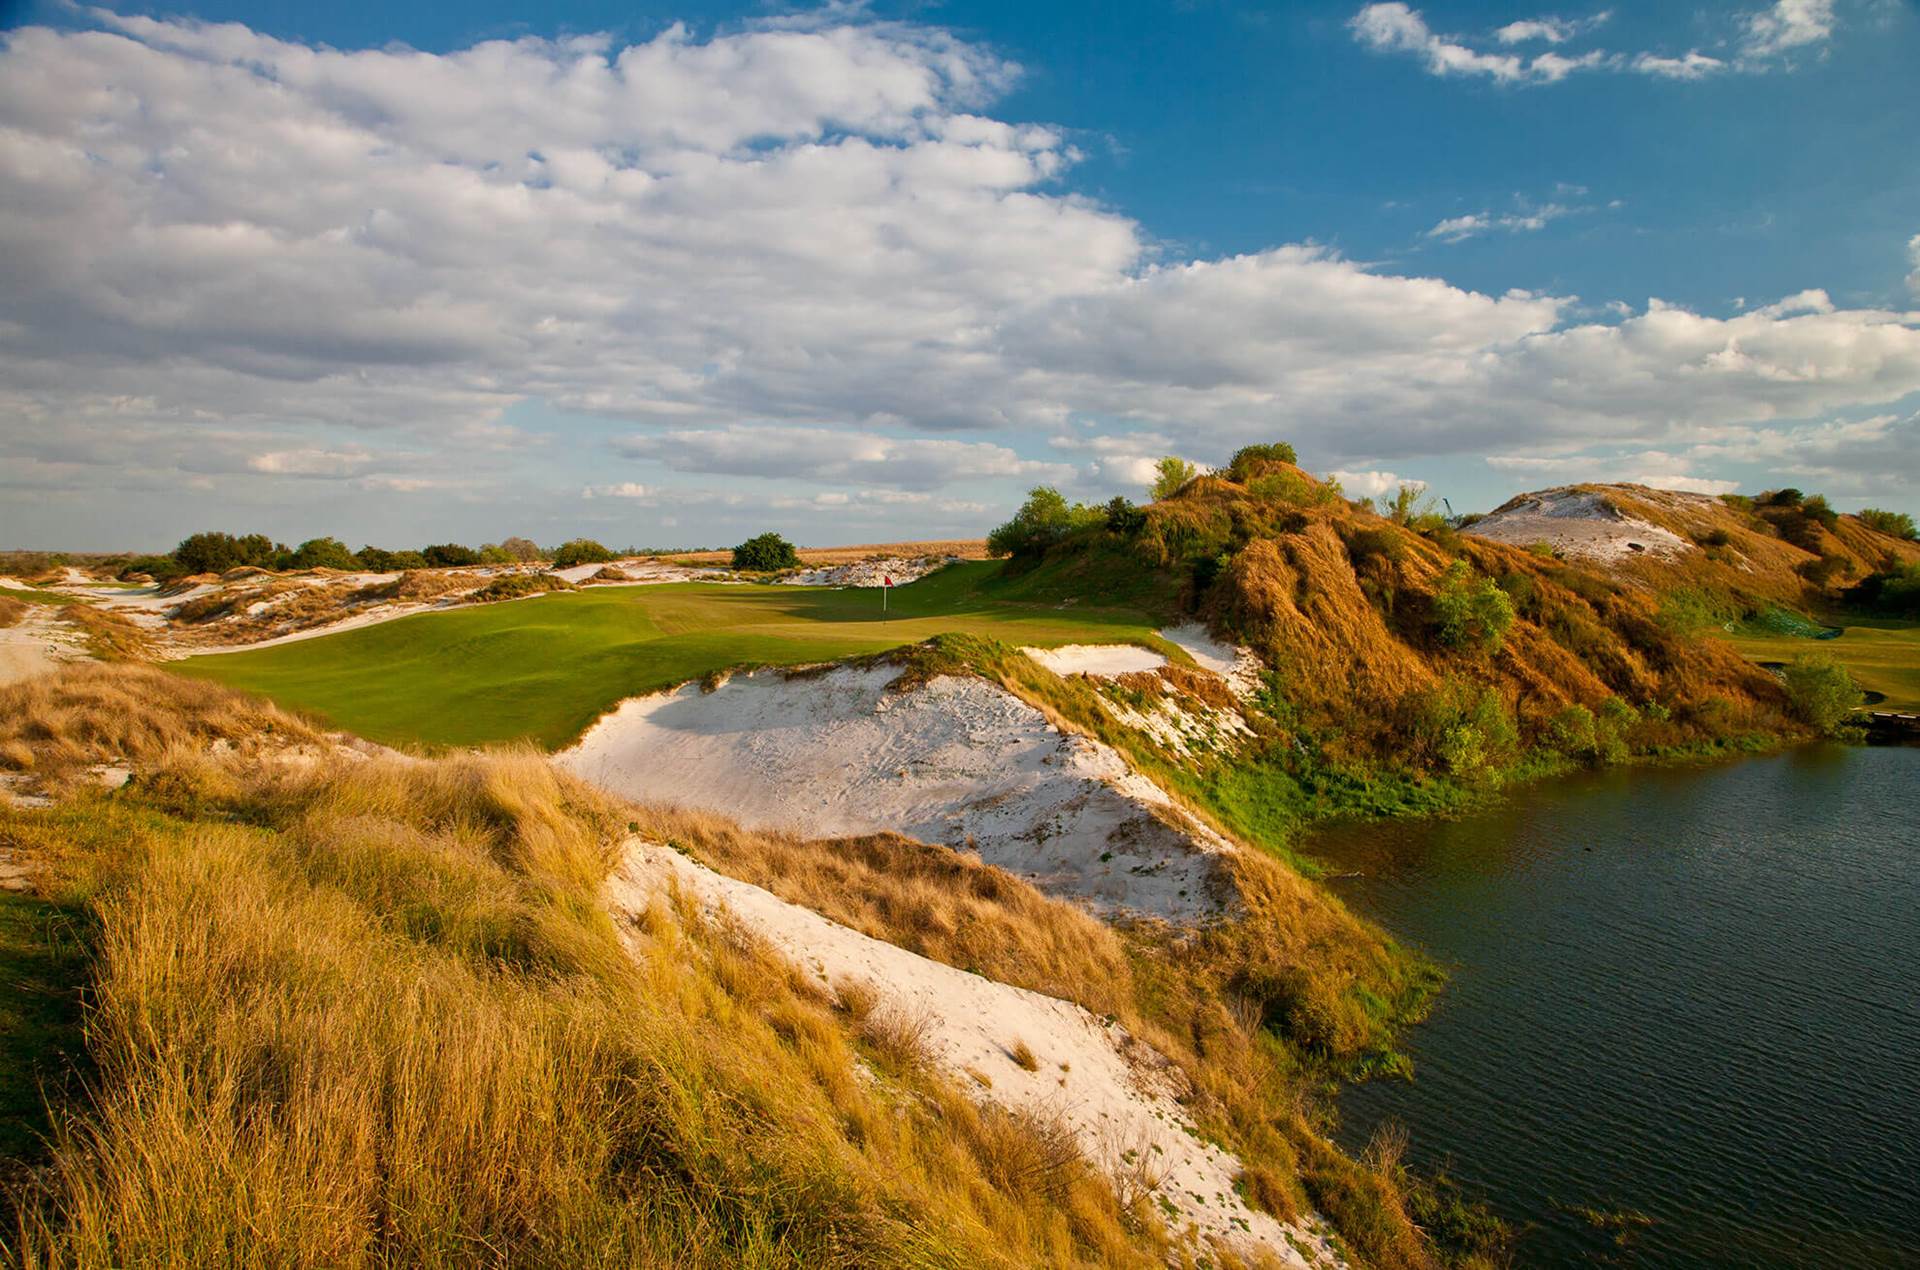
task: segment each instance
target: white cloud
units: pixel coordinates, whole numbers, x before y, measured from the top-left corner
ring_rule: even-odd
[[[678,29],[631,48],[597,38],[495,42],[445,54],[312,48],[228,26],[120,17],[107,31],[14,30],[0,53],[0,468],[0,527],[13,536],[37,523],[6,516],[16,488],[118,510],[105,490],[193,488],[232,506],[318,508],[384,515],[383,490],[492,504],[546,490],[557,515],[618,515],[672,504],[652,470],[622,471],[592,428],[555,439],[514,425],[520,402],[619,421],[629,459],[732,478],[740,517],[765,504],[753,480],[864,488],[849,511],[959,511],[881,499],[889,493],[995,506],[1036,482],[1137,488],[1143,462],[1168,451],[1217,462],[1239,444],[1285,436],[1313,462],[1363,473],[1418,455],[1544,452],[1578,438],[1679,448],[1733,425],[1811,417],[1920,392],[1920,318],[1799,299],[1722,320],[1655,303],[1596,324],[1570,295],[1490,294],[1372,267],[1310,243],[1197,261],[1159,255],[1135,222],[1060,185],[1075,156],[1059,130],[988,116],[1015,67],[928,27],[875,22],[765,24],[702,40]],[[1411,8],[1371,6],[1379,40],[1423,50],[1436,38]],[[1052,438],[1051,463],[980,436]],[[1521,233],[1579,196],[1505,213]],[[609,492],[644,480],[653,498]]]
[[[650,497],[654,491],[649,487],[641,483],[629,481],[603,485],[589,486],[582,490],[581,496],[586,499],[605,498],[614,498],[638,500]]]
[[[1376,470],[1355,471],[1342,469],[1336,469],[1329,474],[1340,483],[1347,495],[1351,497],[1375,497],[1396,491],[1404,485],[1424,490],[1429,486],[1426,481],[1403,477],[1390,471]]]
[[[1731,62],[1692,49],[1677,56],[1653,51],[1624,53],[1593,49],[1569,56],[1554,49],[1599,27],[1612,17],[1608,10],[1586,19],[1544,17],[1517,20],[1495,30],[1491,37],[1499,50],[1536,42],[1554,46],[1532,57],[1475,46],[1466,37],[1433,32],[1421,12],[1398,0],[1390,3],[1370,3],[1358,11],[1348,24],[1357,41],[1375,52],[1413,54],[1435,75],[1481,76],[1505,84],[1552,84],[1580,71],[1608,70],[1676,80],[1697,80],[1731,68],[1749,72],[1766,72],[1787,66],[1786,55],[1826,44],[1835,29],[1832,0],[1778,0],[1770,8],[1743,16],[1729,34],[1738,44],[1738,57]]]
[[[1539,41],[1557,45],[1607,23],[1612,17],[1611,11],[1602,11],[1584,19],[1569,19],[1554,17],[1520,20],[1508,24],[1494,31],[1494,38],[1503,45]]]
[[[1518,233],[1539,231],[1552,221],[1586,210],[1555,203],[1547,203],[1511,213],[1496,213],[1485,211],[1443,219],[1424,233],[1423,237],[1451,243],[1492,232]]]
[[[1796,49],[1825,42],[1831,37],[1834,27],[1833,0],[1778,0],[1771,7],[1748,17],[1741,49],[1743,57],[1750,59],[1772,58]]]

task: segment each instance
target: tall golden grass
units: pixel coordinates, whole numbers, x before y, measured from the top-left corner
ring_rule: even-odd
[[[1122,1203],[1053,1126],[981,1108],[936,1073],[889,1050],[760,943],[661,902],[623,931],[598,899],[631,813],[524,751],[425,761],[336,757],[289,763],[206,755],[215,697],[177,709],[155,695],[115,734],[99,716],[144,685],[134,670],[93,667],[0,699],[15,734],[61,754],[158,753],[157,762],[121,793],[80,792],[48,811],[0,808],[0,837],[34,859],[49,894],[90,907],[97,921],[87,1038],[97,1075],[86,1103],[56,1109],[52,1162],[35,1185],[9,1196],[19,1226],[5,1235],[7,1260],[26,1266],[371,1265],[927,1266],[1164,1265],[1170,1255],[1152,1213]],[[255,722],[288,723],[256,706]]]
[[[30,610],[30,606],[25,602],[0,593],[0,629],[17,625],[24,619]]]

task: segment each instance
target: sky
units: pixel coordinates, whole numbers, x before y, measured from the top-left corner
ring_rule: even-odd
[[[1619,479],[1713,493],[1796,485],[1850,507],[1920,510],[1920,10],[1912,0],[1790,0],[1745,4],[993,2],[444,4],[203,1],[190,9],[0,0],[0,547],[160,549],[201,528],[388,545],[588,535],[618,546],[726,545],[768,528],[813,545],[980,535],[1044,482],[1076,499],[1139,498],[1159,454],[1219,465],[1241,444],[1284,439],[1354,496],[1421,481],[1462,513],[1555,483]]]

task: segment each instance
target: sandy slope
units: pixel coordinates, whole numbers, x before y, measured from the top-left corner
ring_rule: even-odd
[[[83,639],[74,629],[59,620],[58,609],[50,605],[30,605],[28,611],[17,625],[0,629],[0,685],[24,680],[54,668],[64,661],[86,656]]]
[[[609,884],[609,897],[617,911],[642,912],[655,897],[672,886],[711,909],[723,908],[828,987],[852,981],[871,984],[884,1008],[924,1021],[927,1051],[969,1094],[1013,1109],[1062,1119],[1071,1127],[1085,1155],[1127,1189],[1143,1189],[1163,1211],[1171,1206],[1170,1225],[1248,1251],[1264,1250],[1291,1267],[1338,1263],[1321,1236],[1302,1226],[1289,1227],[1245,1205],[1232,1187],[1241,1165],[1232,1154],[1200,1140],[1177,1097],[1176,1074],[1156,1051],[1073,1004],[955,969],[846,928],[757,887],[715,873],[665,847],[634,841]],[[1039,1063],[1031,1073],[1015,1063],[1011,1052],[1022,1042]]]
[[[844,587],[880,587],[889,577],[895,586],[906,585],[962,558],[957,556],[937,556],[915,557],[890,556],[871,560],[857,561],[809,569],[778,579],[784,584]]]
[[[711,693],[696,684],[623,703],[554,760],[577,775],[629,798],[717,810],[749,825],[827,837],[891,830],[931,842],[966,848],[1052,893],[1086,901],[1101,911],[1124,910],[1176,920],[1193,920],[1220,911],[1228,897],[1217,863],[1231,845],[1184,813],[1111,747],[1054,729],[1041,713],[985,680],[944,676],[913,692],[887,692],[899,669],[885,665],[792,676],[773,670],[735,676]]]
[[[1692,545],[1670,531],[1621,512],[1599,494],[1571,489],[1556,489],[1521,496],[1471,526],[1466,532],[1524,548],[1542,542],[1568,558],[1609,564],[1641,554],[1671,557],[1693,550]]]
[[[1248,648],[1214,639],[1204,626],[1194,623],[1158,631],[1159,636],[1187,652],[1201,668],[1220,676],[1238,698],[1246,700],[1258,693],[1262,686],[1262,666],[1256,654]]]

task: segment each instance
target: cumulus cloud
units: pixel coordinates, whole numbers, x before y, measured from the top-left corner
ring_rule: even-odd
[[[1654,303],[1595,325],[1572,296],[1481,292],[1367,265],[1311,243],[1192,261],[1164,255],[1132,220],[1063,184],[1077,156],[1060,130],[990,116],[1017,69],[988,51],[927,26],[814,17],[696,37],[680,27],[633,46],[598,37],[491,42],[448,53],[332,49],[273,39],[244,27],[107,15],[93,31],[12,30],[0,53],[0,469],[10,490],[59,491],[189,482],[266,508],[332,488],[496,500],[540,485],[573,515],[671,505],[658,471],[849,487],[851,510],[953,510],[1037,481],[1136,487],[1144,462],[1167,451],[1216,462],[1239,444],[1285,434],[1315,463],[1367,473],[1409,455],[1515,453],[1584,438],[1667,446],[1756,421],[1813,417],[1920,391],[1920,322],[1912,314],[1801,303],[1719,318]],[[1458,59],[1407,5],[1374,5],[1354,21],[1364,40],[1497,77],[1508,73]],[[523,403],[618,423],[616,442],[522,432],[513,410]],[[1534,80],[1555,65],[1500,52]]]
[[[1612,16],[1607,10],[1581,20],[1549,16],[1514,21],[1492,32],[1492,47],[1477,46],[1469,36],[1435,33],[1419,10],[1395,0],[1363,6],[1347,24],[1357,41],[1374,52],[1410,54],[1420,59],[1432,75],[1482,77],[1504,84],[1552,84],[1580,71],[1603,70],[1678,80],[1696,80],[1730,69],[1760,73],[1790,65],[1789,54],[1823,48],[1836,29],[1832,0],[1779,0],[1767,9],[1741,16],[1728,34],[1738,49],[1732,61],[1693,49],[1676,55],[1653,51],[1619,52],[1595,48],[1569,56],[1556,48],[1605,24]],[[1531,57],[1501,50],[1539,42],[1553,47]]]
[[[1376,470],[1355,471],[1342,469],[1336,469],[1329,474],[1339,482],[1349,496],[1370,498],[1397,491],[1403,486],[1410,486],[1423,491],[1427,488],[1427,481],[1403,477],[1390,471]]]

